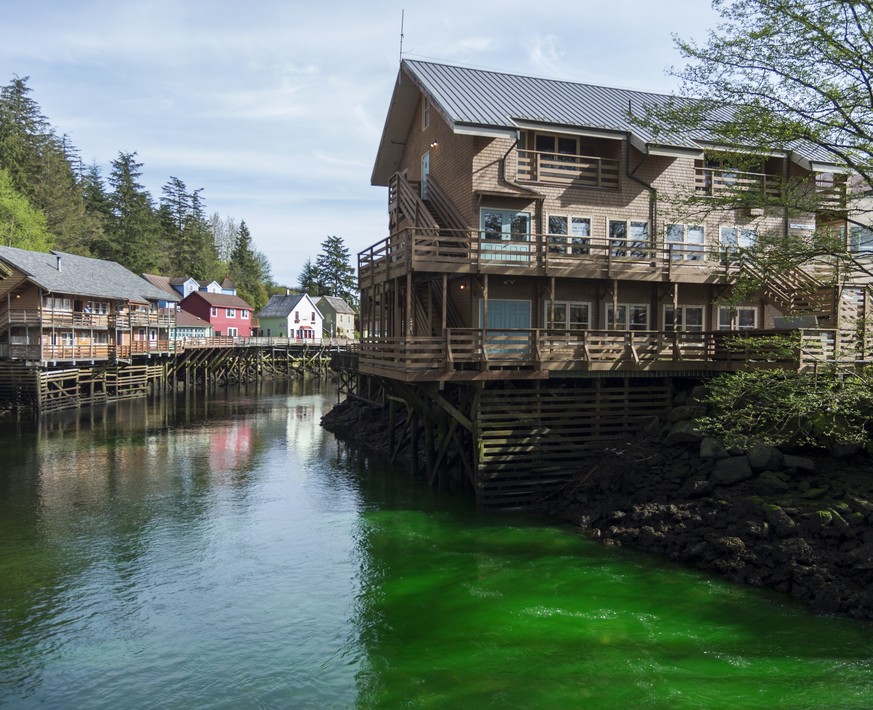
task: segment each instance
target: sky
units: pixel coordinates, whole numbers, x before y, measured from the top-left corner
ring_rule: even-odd
[[[521,74],[667,93],[680,88],[667,69],[684,64],[672,36],[702,41],[718,19],[706,0],[610,0],[541,0],[537,2],[442,0],[438,3],[404,0],[47,0],[1,0],[0,82],[5,86],[16,76],[27,77],[33,98],[58,134],[67,134],[86,164],[97,163],[105,177],[118,153],[135,152],[142,168],[141,182],[157,202],[170,176],[180,178],[190,190],[201,189],[207,213],[247,221],[256,247],[268,257],[277,283],[295,286],[304,260],[316,257],[326,235],[342,236],[353,255],[387,236],[387,188],[370,186],[370,178],[399,64],[402,38],[403,57]]]

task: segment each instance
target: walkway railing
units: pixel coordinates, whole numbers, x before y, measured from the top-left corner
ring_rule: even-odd
[[[849,366],[873,361],[873,339],[868,343],[854,331],[811,329],[792,331],[729,331],[701,332],[523,329],[490,330],[449,328],[444,336],[424,337],[369,338],[362,341],[359,350],[360,370],[383,374],[395,372],[403,376],[457,372],[467,370],[523,369],[536,370],[665,370],[669,371],[708,370],[721,371],[781,367],[805,371],[829,365]],[[743,336],[740,346],[736,336]]]

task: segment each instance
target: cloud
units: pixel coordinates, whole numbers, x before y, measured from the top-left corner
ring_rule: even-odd
[[[535,34],[529,41],[528,60],[535,70],[548,75],[560,75],[563,71],[563,58],[564,54],[560,47],[561,41],[558,37],[552,34],[544,35]]]

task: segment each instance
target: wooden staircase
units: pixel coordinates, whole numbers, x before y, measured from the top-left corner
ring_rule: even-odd
[[[774,305],[788,315],[805,315],[830,316],[834,314],[836,293],[834,288],[823,283],[800,267],[795,267],[779,272],[762,266],[746,253],[740,255],[739,274],[748,278],[762,285],[765,297]]]

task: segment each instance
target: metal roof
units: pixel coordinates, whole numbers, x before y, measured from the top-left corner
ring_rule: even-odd
[[[354,311],[343,298],[331,296],[321,296],[314,299],[314,303],[318,305],[325,301],[337,314],[349,314],[353,315]]]
[[[149,301],[179,301],[178,295],[173,296],[115,262],[97,259],[56,251],[50,253],[29,251],[7,246],[0,246],[0,258],[26,275],[30,281],[48,292],[109,299],[125,300],[143,303]]]
[[[658,131],[631,122],[630,114],[643,116],[646,108],[693,100],[663,94],[512,74],[413,60],[404,59],[400,67],[372,177],[373,184],[384,184],[399,164],[411,120],[422,91],[454,132],[511,137],[521,128],[539,128],[552,131],[586,131],[628,137],[639,150],[655,152],[657,148],[702,153],[707,137],[703,128],[696,134],[686,134],[663,129]],[[827,152],[812,144],[799,142],[790,147],[802,161],[830,164],[834,160]],[[730,111],[722,110],[716,118],[721,121],[730,120]]]

